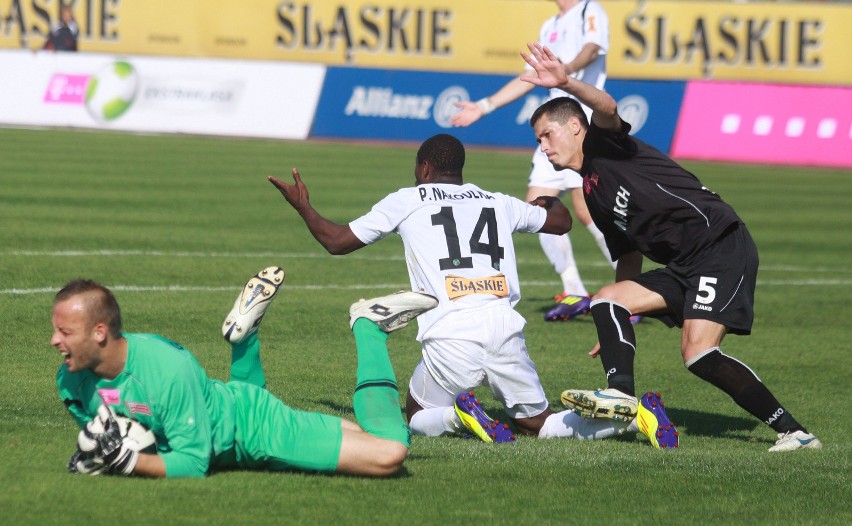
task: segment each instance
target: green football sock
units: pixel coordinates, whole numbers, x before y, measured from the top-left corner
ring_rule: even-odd
[[[398,387],[386,344],[388,336],[372,321],[362,318],[355,321],[353,328],[357,349],[358,365],[356,373],[356,384],[353,403],[356,418],[362,429],[377,437],[399,442],[406,446],[410,446],[410,431],[401,413]]]
[[[235,381],[239,381],[265,388],[266,384],[265,376],[260,359],[260,345],[257,332],[246,337],[242,342],[236,344],[232,344],[232,353],[230,375],[230,380]]]

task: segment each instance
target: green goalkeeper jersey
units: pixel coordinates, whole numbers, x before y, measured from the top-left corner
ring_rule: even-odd
[[[64,364],[58,371],[57,381],[60,397],[78,425],[82,428],[97,414],[98,407],[104,403],[113,407],[118,414],[137,420],[156,435],[158,452],[164,460],[167,477],[203,477],[218,459],[231,458],[235,440],[235,405],[233,389],[254,388],[246,384],[228,384],[209,378],[194,356],[180,345],[154,334],[124,334],[128,344],[127,361],[123,370],[116,378],[109,380],[98,377],[88,370],[70,374]]]

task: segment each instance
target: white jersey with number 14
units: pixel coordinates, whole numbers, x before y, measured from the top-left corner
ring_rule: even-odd
[[[424,184],[416,187],[402,189],[389,195],[376,204],[371,211],[348,224],[355,235],[364,243],[371,244],[394,232],[400,235],[404,244],[407,265],[412,289],[434,295],[439,299],[438,307],[423,314],[419,319],[418,340],[432,324],[447,314],[456,310],[480,308],[498,302],[513,306],[520,300],[520,293],[512,234],[516,232],[538,232],[545,223],[546,210],[505,194],[488,192],[472,184]]]

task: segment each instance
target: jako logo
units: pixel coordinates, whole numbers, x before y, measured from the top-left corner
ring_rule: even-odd
[[[610,375],[616,372],[616,368],[612,368],[606,372],[606,376],[608,379]]]
[[[770,425],[785,413],[783,408],[778,408],[773,414],[766,422],[767,425]]]

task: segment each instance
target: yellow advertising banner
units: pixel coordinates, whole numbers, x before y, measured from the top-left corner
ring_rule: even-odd
[[[823,84],[852,84],[852,60],[848,55],[852,45],[852,33],[848,29],[852,19],[852,6],[839,4],[752,2],[614,2],[604,3],[611,16],[611,52],[608,61],[609,74],[616,77],[639,78],[744,80]]]
[[[380,68],[517,74],[524,67],[518,52],[537,37],[542,22],[558,13],[555,0],[244,0],[71,0],[80,31],[79,50],[105,53],[295,61]],[[852,46],[852,6],[844,4],[749,2],[600,0],[610,19],[609,76],[618,78],[750,80],[821,84],[852,84],[852,62],[845,55]],[[60,0],[0,0],[0,48],[41,48],[49,32],[50,23],[57,20]]]

